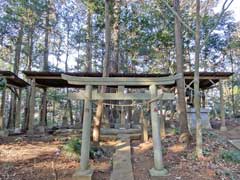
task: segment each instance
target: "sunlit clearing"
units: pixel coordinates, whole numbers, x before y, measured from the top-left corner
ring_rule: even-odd
[[[186,149],[186,145],[184,144],[177,144],[175,145],[174,145],[168,148],[169,151],[176,153],[184,151]]]

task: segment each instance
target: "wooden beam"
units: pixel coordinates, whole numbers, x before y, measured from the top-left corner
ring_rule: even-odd
[[[150,100],[151,98],[151,97],[150,93],[129,93],[125,94],[121,93],[98,93],[95,91],[93,91],[92,94],[92,100]],[[87,97],[85,92],[82,91],[78,93],[70,93],[68,97],[72,100],[83,100]],[[154,99],[170,100],[174,100],[175,97],[173,93],[165,93],[161,94],[155,98]]]
[[[223,77],[217,76],[200,76],[199,79],[206,79],[210,80],[208,79],[216,80],[225,79],[229,79],[229,77],[225,77],[221,76]],[[184,76],[185,79],[194,79],[194,76]]]
[[[27,79],[48,79],[53,80],[58,79],[62,79],[62,77],[58,76],[31,76],[25,75]]]
[[[10,76],[1,75],[0,73],[0,77],[8,79],[14,79],[16,77],[12,75]]]
[[[133,86],[146,85],[153,85],[151,84],[160,85],[167,85],[174,84],[175,82],[175,80],[183,78],[183,75],[181,74],[177,74],[173,76],[159,77],[113,77],[82,77],[72,76],[64,74],[62,74],[62,79],[67,80],[69,84],[78,85],[96,85],[115,86],[120,86],[129,85]]]

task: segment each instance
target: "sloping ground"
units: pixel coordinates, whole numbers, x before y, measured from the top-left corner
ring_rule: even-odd
[[[221,153],[225,151],[230,151],[235,149],[231,144],[227,142],[228,138],[222,132],[211,130],[213,131],[204,131],[204,151],[205,158],[202,160],[196,160],[195,153],[194,155],[195,149],[194,139],[192,142],[187,148],[179,144],[177,144],[178,136],[174,135],[169,136],[163,139],[164,155],[164,162],[166,169],[170,172],[167,176],[159,178],[151,178],[149,174],[148,170],[153,167],[153,159],[152,142],[148,143],[142,143],[139,141],[132,141],[132,157],[134,178],[138,180],[159,180],[157,179],[166,180],[177,180],[175,179],[187,180],[191,179],[198,180],[217,180],[221,179],[225,180],[236,179],[240,179],[240,164],[235,163],[226,161],[221,158]]]
[[[31,139],[23,137],[9,137],[6,139],[0,139],[0,180],[50,180],[59,179],[70,180],[73,173],[78,166],[79,168],[79,162],[70,159],[64,156],[61,152],[61,147],[64,143],[63,141],[53,140],[49,140],[45,137],[43,138],[39,138]],[[111,171],[111,160],[110,162],[111,155],[108,157],[104,157],[95,161],[91,161],[91,165],[95,170],[93,177],[94,179],[105,180],[109,180]],[[113,150],[112,144],[115,144],[110,142],[104,144],[104,147],[109,149],[109,152]]]
[[[229,140],[229,142],[239,150],[240,150],[240,139],[236,139],[238,140]]]
[[[229,129],[226,133],[226,136],[230,139],[240,139],[240,126],[236,126],[238,127],[230,128]]]

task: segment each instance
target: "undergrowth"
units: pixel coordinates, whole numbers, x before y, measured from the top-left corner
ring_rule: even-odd
[[[81,151],[81,140],[80,142],[79,138],[71,138],[63,147],[63,152],[68,158],[78,160],[80,159]],[[100,147],[95,145],[91,145],[90,152],[90,158],[92,159],[96,159],[101,157],[105,154],[103,149]]]
[[[222,159],[226,161],[230,161],[236,163],[240,163],[240,151],[238,150],[233,150],[231,151],[223,151],[220,156],[221,156]]]

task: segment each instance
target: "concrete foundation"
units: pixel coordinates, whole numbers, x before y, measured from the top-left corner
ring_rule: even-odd
[[[164,168],[160,170],[158,170],[154,168],[153,168],[149,170],[149,172],[152,178],[153,177],[166,176],[168,173],[169,172],[165,169]]]
[[[34,133],[35,132],[31,129],[26,132],[26,133],[28,136],[32,136]]]
[[[86,170],[82,170],[78,169],[80,170],[75,170],[77,171],[73,174],[72,179],[75,180],[92,180],[93,170],[90,169]]]
[[[15,128],[14,133],[21,133],[21,128]]]
[[[220,131],[227,131],[227,127],[225,126],[221,126],[220,129]]]
[[[0,137],[6,137],[10,134],[9,133],[8,131],[4,129],[5,130],[0,130]]]
[[[44,126],[39,126],[38,128],[37,126],[37,131],[38,133],[43,134],[46,132],[46,127]]]
[[[209,110],[204,108],[202,108],[201,107],[200,112],[202,127],[206,129],[210,129],[212,128],[210,122],[208,112],[209,114]],[[196,113],[194,108],[189,108],[191,109],[187,109],[187,115],[189,128],[194,129],[196,128],[196,118],[195,113]]]

